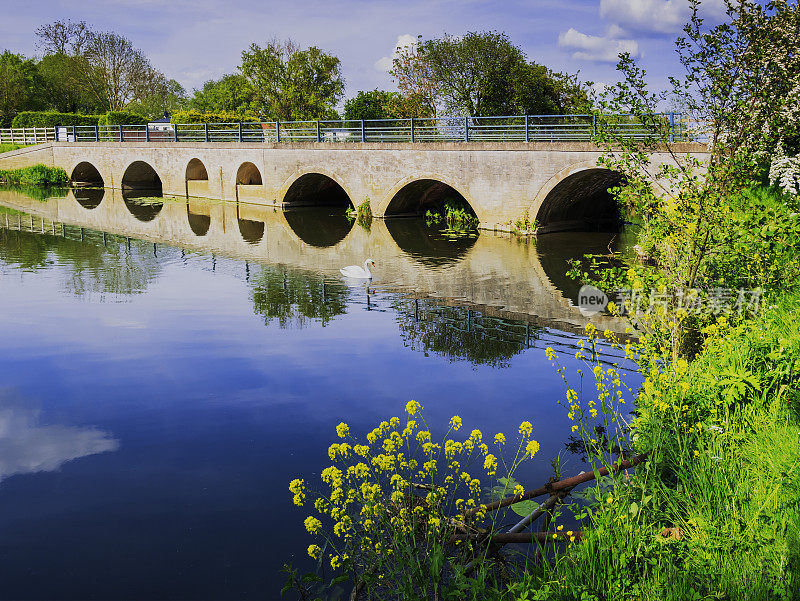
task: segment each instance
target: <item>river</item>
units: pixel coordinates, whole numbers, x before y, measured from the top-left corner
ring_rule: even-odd
[[[328,463],[326,449],[340,420],[362,435],[388,416],[401,415],[407,400],[420,401],[429,424],[445,425],[453,414],[461,415],[466,430],[514,433],[522,420],[531,420],[541,451],[519,476],[527,486],[542,484],[552,473],[550,459],[560,455],[567,475],[579,470],[579,460],[565,450],[571,423],[557,402],[565,395],[562,381],[545,356],[545,347],[558,349],[568,370],[576,370],[575,345],[587,320],[574,305],[577,288],[565,275],[568,259],[620,246],[620,237],[601,233],[548,234],[535,241],[486,231],[457,236],[417,219],[375,220],[366,228],[329,208],[285,212],[256,206],[194,199],[140,200],[112,190],[75,190],[33,195],[15,189],[0,191],[0,364],[4,375],[0,390],[0,595],[3,599],[277,599],[284,562],[309,569],[303,511],[293,506],[287,484],[295,476],[312,482]],[[362,263],[367,256],[377,262],[372,286],[349,286],[338,273],[339,266]],[[599,315],[592,322],[620,332],[624,324]]]

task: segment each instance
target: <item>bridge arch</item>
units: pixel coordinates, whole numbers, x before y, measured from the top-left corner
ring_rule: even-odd
[[[341,178],[325,170],[314,169],[295,174],[285,182],[281,190],[280,195],[284,207],[321,206],[330,206],[343,207],[354,206],[351,196]]]
[[[70,187],[104,187],[104,180],[99,170],[91,163],[87,161],[81,161],[72,168],[69,183]]]
[[[145,161],[137,160],[130,163],[124,171],[121,180],[121,185],[122,189],[149,190],[162,192],[162,181],[155,169]]]
[[[620,173],[610,169],[598,167],[596,161],[586,161],[566,168],[555,174],[541,187],[529,211],[530,216],[536,219],[543,233],[558,231],[618,229],[623,222],[616,201],[607,190],[622,183],[624,176]]]
[[[209,178],[207,170],[203,162],[196,158],[192,158],[187,165],[185,173],[185,181],[208,181]]]
[[[241,164],[237,170],[236,181],[236,185],[245,185],[249,186],[256,185],[260,186],[263,185],[262,175],[258,168],[254,163],[248,161]]]
[[[449,198],[463,201],[477,216],[481,222],[480,206],[466,194],[450,179],[437,174],[414,176],[405,178],[393,186],[375,213],[384,217],[388,217],[417,214],[421,215],[429,208],[440,206]]]

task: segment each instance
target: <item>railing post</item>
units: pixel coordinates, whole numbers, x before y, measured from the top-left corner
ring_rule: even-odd
[[[150,134],[149,125],[147,124],[145,124],[145,141],[149,143],[150,141]]]
[[[530,142],[529,127],[529,119],[528,115],[525,115],[525,142]]]
[[[321,142],[320,122],[318,119],[316,122],[316,140],[317,142]]]
[[[54,141],[59,141],[59,126],[57,125],[55,126]],[[11,141],[13,144],[13,129],[10,130],[11,136]]]
[[[670,122],[670,129],[669,140],[671,143],[675,141],[674,128],[674,112],[670,112],[669,116]]]
[[[469,141],[469,117],[465,117],[464,120],[464,141],[467,142]]]
[[[413,143],[415,140],[415,126],[414,128],[415,121],[413,117],[410,120],[410,141]]]
[[[241,144],[243,141],[243,139],[242,124],[240,120],[237,125],[238,125],[238,140]]]
[[[361,121],[361,141],[362,143],[365,142],[365,123],[363,119]]]
[[[209,142],[209,127],[208,123],[205,123],[204,126],[204,140],[205,142]]]
[[[592,115],[592,135],[594,138],[597,134],[596,114],[594,112]]]
[[[119,125],[118,128],[119,137],[119,141],[122,142],[124,141],[124,137],[122,125]]]
[[[280,123],[277,119],[276,122],[276,142],[280,143]]]
[[[177,122],[175,125],[174,123],[173,133],[174,131],[174,141],[177,142],[179,141],[178,126]]]
[[[72,126],[72,130],[73,142],[76,142],[77,140],[77,138],[75,132],[75,126]]]
[[[99,127],[100,126],[96,125],[94,127],[94,134],[95,142],[99,142]]]

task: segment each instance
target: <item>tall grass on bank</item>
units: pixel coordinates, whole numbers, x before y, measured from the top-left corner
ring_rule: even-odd
[[[68,174],[61,168],[38,164],[32,166],[10,170],[0,170],[0,183],[8,185],[33,186],[49,187],[58,186],[65,186],[68,182]]]
[[[554,561],[530,565],[523,578],[509,586],[510,599],[531,599],[733,599],[764,600],[800,598],[800,352],[800,331],[796,322],[800,297],[788,294],[756,318],[731,328],[722,317],[695,361],[650,367],[637,400],[637,415],[629,433],[636,452],[650,452],[649,460],[628,477],[622,476],[590,490],[591,504],[573,508],[585,520],[589,535]],[[590,429],[579,426],[586,437]]]

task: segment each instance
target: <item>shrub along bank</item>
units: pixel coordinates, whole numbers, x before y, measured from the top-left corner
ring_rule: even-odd
[[[47,187],[56,186],[63,186],[67,184],[69,178],[67,174],[62,168],[48,166],[39,164],[28,167],[10,170],[0,170],[0,183],[8,185],[35,186]]]

